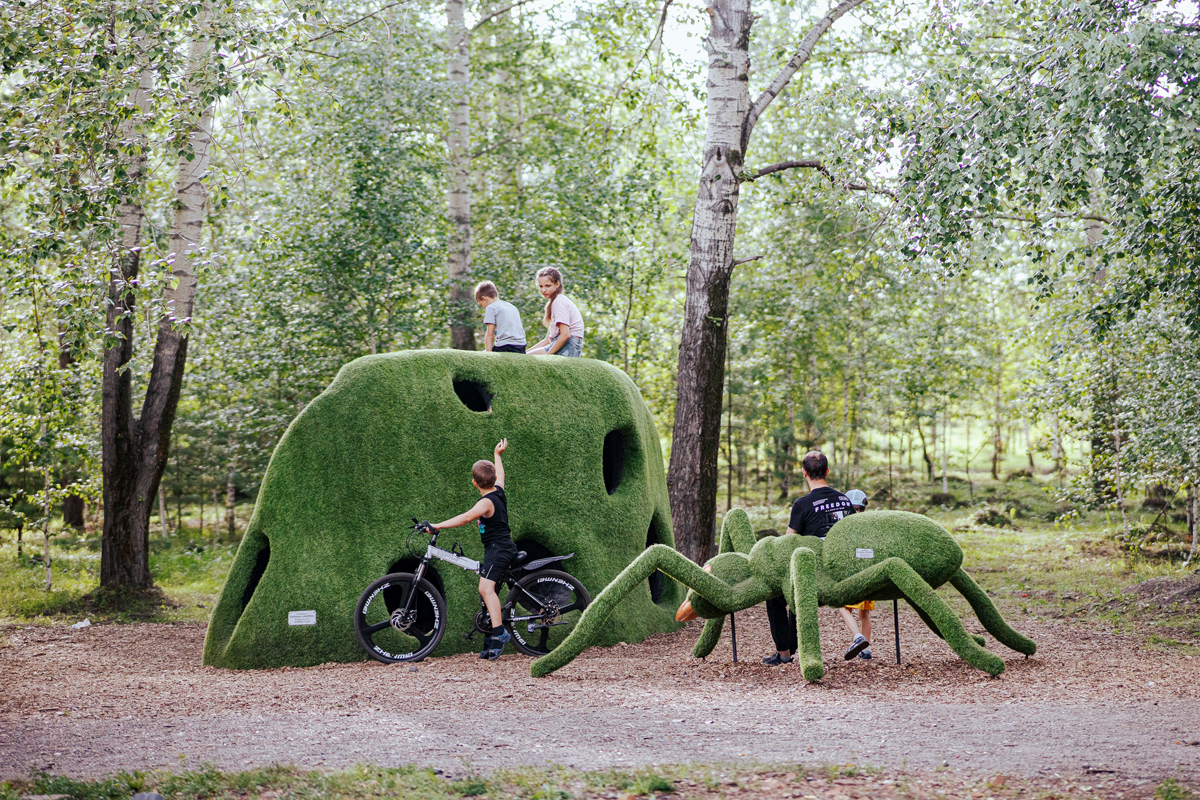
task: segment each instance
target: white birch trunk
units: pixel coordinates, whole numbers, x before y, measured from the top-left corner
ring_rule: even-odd
[[[50,523],[51,487],[50,472],[48,468],[43,468],[43,475],[44,479],[43,514],[44,562],[45,568],[45,591],[50,592],[52,588],[52,565],[50,547],[50,536],[49,527]]]
[[[158,493],[158,506],[160,521],[161,534],[163,539],[169,538],[169,531],[166,506],[164,493],[160,482]]]
[[[747,148],[755,122],[810,56],[818,40],[838,18],[863,0],[844,0],[811,28],[792,57],[753,104],[749,98],[750,62],[748,47],[753,18],[749,0],[713,0],[707,9],[711,23],[705,43],[708,55],[706,125],[697,195],[693,210],[683,327],[678,358],[676,407],[668,482],[676,544],[680,552],[694,561],[706,561],[713,553],[719,476],[717,470],[727,340],[729,283],[732,275],[740,182]]]
[[[677,546],[684,555],[701,564],[713,555],[717,485],[717,463],[728,316],[728,298],[739,197],[740,175],[743,169],[743,129],[751,104],[748,87],[750,60],[747,46],[753,20],[749,0],[720,0],[708,8],[711,19],[707,40],[707,120],[697,196],[694,206],[686,289],[685,318],[678,365],[678,390],[669,476],[669,485]]]
[[[943,494],[948,494],[948,465],[949,425],[948,410],[944,408],[943,413],[942,457],[941,461],[942,475],[942,490]]]
[[[468,319],[470,308],[469,288],[465,285],[471,265],[470,108],[469,83],[469,32],[465,20],[465,0],[447,0],[446,9],[449,61],[448,77],[452,90],[447,144],[449,165],[448,212],[451,227],[447,258],[447,269],[450,286],[449,293],[451,341],[453,349],[476,350],[474,330]]]
[[[1200,547],[1200,494],[1195,483],[1189,484],[1186,502],[1188,526],[1191,536],[1191,546],[1186,564],[1191,564],[1194,560]]]

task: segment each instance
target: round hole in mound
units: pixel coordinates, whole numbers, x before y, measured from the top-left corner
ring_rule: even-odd
[[[664,583],[665,576],[662,572],[656,570],[647,580],[652,602],[657,604],[662,600],[665,588]],[[660,538],[658,529],[661,524],[657,514],[651,520],[646,539],[646,549],[655,544],[664,543]]]
[[[249,603],[268,565],[270,556],[270,547],[269,540],[264,536],[262,545],[255,557],[255,562],[248,581],[241,598],[241,608],[243,612]]]
[[[606,490],[609,495],[615,494],[620,485],[624,468],[626,452],[625,439],[623,432],[618,430],[613,430],[606,434],[603,445],[603,474]]]
[[[420,564],[420,557],[410,556],[401,559],[391,565],[388,570],[387,574],[400,573],[408,573],[415,574]],[[427,580],[445,597],[444,584],[433,563],[427,565],[423,578]]]
[[[485,384],[477,381],[462,379],[454,379],[453,384],[454,391],[462,403],[470,410],[476,412],[487,412],[491,409],[492,395]]]

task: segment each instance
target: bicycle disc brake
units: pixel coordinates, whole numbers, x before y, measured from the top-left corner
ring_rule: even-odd
[[[391,613],[390,622],[391,627],[399,631],[405,632],[415,623],[417,614],[415,609],[411,609],[407,611],[403,609],[397,609]]]
[[[546,601],[541,608],[541,620],[537,623],[530,622],[527,626],[527,630],[531,633],[539,629],[555,626],[559,624],[562,616],[557,603],[553,601]]]

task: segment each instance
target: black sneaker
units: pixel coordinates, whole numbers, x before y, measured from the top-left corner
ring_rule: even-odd
[[[872,660],[872,655],[869,647],[859,653],[858,658],[865,660]]]
[[[869,642],[859,633],[854,639],[850,648],[845,651],[844,659],[848,661],[853,659],[869,647]]]
[[[777,652],[762,659],[762,663],[769,666],[781,666],[782,664],[791,663],[794,659],[791,657],[783,657]]]
[[[484,636],[483,648],[479,655],[479,659],[487,659],[489,653],[493,647],[493,638],[490,633]]]

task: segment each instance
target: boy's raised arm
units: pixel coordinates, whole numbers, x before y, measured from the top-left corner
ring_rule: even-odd
[[[501,488],[504,488],[505,477],[505,473],[501,457],[501,454],[506,450],[508,445],[507,438],[503,438],[495,447],[494,452],[494,462],[496,473],[496,478],[495,485]]]

